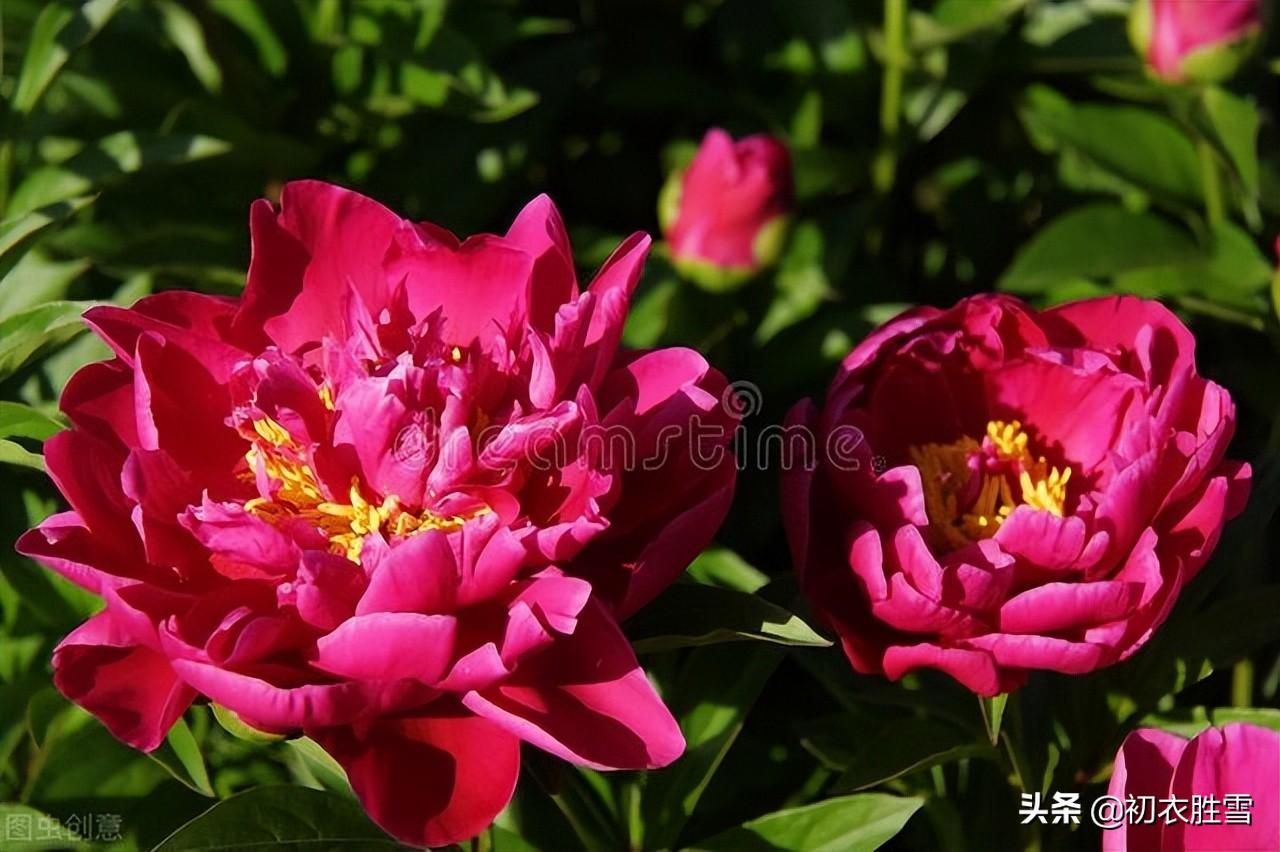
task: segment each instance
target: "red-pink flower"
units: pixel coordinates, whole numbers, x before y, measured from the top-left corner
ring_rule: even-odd
[[[1130,23],[1131,37],[1151,69],[1159,76],[1171,81],[1220,79],[1230,75],[1248,51],[1261,26],[1261,0],[1139,0],[1134,6]]]
[[[1249,489],[1250,466],[1223,458],[1234,429],[1234,405],[1224,389],[1196,374],[1192,334],[1159,303],[1124,296],[1083,301],[1040,312],[1011,297],[983,294],[943,311],[928,307],[910,310],[872,334],[845,359],[820,409],[807,400],[793,408],[788,423],[812,431],[818,450],[816,466],[794,463],[783,477],[783,509],[796,570],[812,604],[839,635],[855,670],[896,678],[924,666],[946,671],[977,694],[989,696],[1018,687],[1032,668],[1083,674],[1133,654],[1165,618],[1182,587],[1206,563],[1226,519],[1240,512]]]
[[[781,248],[793,198],[793,184],[790,156],[783,142],[764,134],[750,135],[735,142],[724,130],[712,129],[705,136],[689,167],[672,175],[660,201],[661,223],[676,267],[694,280],[716,290],[740,284],[775,261]]]
[[[1228,850],[1235,852],[1269,852],[1280,848],[1280,733],[1251,724],[1235,723],[1205,730],[1190,740],[1158,729],[1144,728],[1130,733],[1117,754],[1108,794],[1126,803],[1132,797],[1138,808],[1147,807],[1149,812],[1136,811],[1143,818],[1126,820],[1125,824],[1104,831],[1102,848],[1108,852],[1146,852],[1150,850]],[[1165,818],[1159,816],[1173,802]]]
[[[701,467],[665,427],[698,418],[729,433],[734,420],[718,403],[725,380],[689,349],[619,352],[621,328],[650,240],[640,233],[628,238],[580,293],[563,223],[546,196],[530,202],[504,236],[482,235],[461,241],[437,226],[405,221],[370,199],[325,183],[286,185],[279,211],[263,200],[251,208],[252,260],[243,299],[167,291],[127,308],[101,307],[86,316],[116,358],[84,367],[66,386],[61,405],[74,427],[46,443],[48,471],[72,507],[23,536],[19,549],[107,600],[105,609],[67,637],[54,653],[55,684],[124,741],[151,750],[194,699],[206,696],[262,730],[310,734],[339,761],[374,819],[404,841],[435,846],[475,835],[505,806],[516,782],[521,740],[588,767],[637,769],[665,765],[684,749],[680,731],[641,670],[617,623],[673,580],[710,537],[726,512],[735,476],[731,458]],[[592,427],[627,436],[630,449],[609,454],[582,436]]]

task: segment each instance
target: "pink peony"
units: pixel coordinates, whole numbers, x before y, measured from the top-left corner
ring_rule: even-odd
[[[789,424],[811,429],[819,447],[839,446],[841,434],[850,451],[784,472],[783,509],[796,569],[812,604],[839,635],[855,670],[898,678],[921,666],[944,670],[978,695],[993,695],[1019,687],[1030,668],[1082,674],[1123,659],[1140,647],[1167,615],[1183,585],[1203,566],[1217,542],[1224,520],[1240,512],[1249,489],[1249,465],[1223,459],[1234,430],[1234,406],[1225,390],[1195,373],[1193,336],[1159,303],[1124,296],[1083,301],[1040,312],[1009,296],[985,295],[965,299],[949,310],[911,309],[872,334],[845,359],[820,410],[807,399],[791,410]]]
[[[1151,69],[1160,77],[1175,82],[1190,79],[1211,81],[1229,76],[1247,52],[1261,27],[1261,0],[1139,0],[1134,5],[1130,25],[1131,38]]]
[[[1230,850],[1237,852],[1272,852],[1280,848],[1280,733],[1251,724],[1236,723],[1207,729],[1189,741],[1177,735],[1151,728],[1136,730],[1127,737],[1116,757],[1108,794],[1123,801],[1153,796],[1156,801],[1180,798],[1185,819],[1145,820],[1105,830],[1102,847],[1107,852],[1162,850]],[[1217,801],[1212,823],[1191,824],[1190,803],[1194,796]],[[1227,796],[1240,797],[1227,802]],[[1201,807],[1202,816],[1210,812]]]
[[[787,148],[774,137],[762,134],[749,136],[735,142],[724,130],[712,129],[706,135],[688,168],[671,176],[660,201],[662,225],[675,265],[690,278],[710,288],[721,289],[738,285],[775,261],[780,250],[793,198],[791,163]]]
[[[639,666],[617,623],[673,581],[711,536],[727,511],[735,476],[732,460],[703,469],[662,428],[696,418],[731,429],[733,417],[718,405],[725,380],[689,349],[618,352],[622,323],[650,241],[641,233],[628,238],[580,293],[562,219],[546,196],[529,203],[506,234],[458,239],[438,226],[407,222],[368,198],[321,182],[286,185],[279,210],[262,200],[251,208],[252,260],[243,299],[167,291],[128,308],[94,308],[86,318],[117,356],[79,371],[66,386],[61,405],[74,427],[46,444],[47,469],[72,507],[22,536],[19,550],[105,598],[106,608],[67,637],[54,653],[55,684],[126,743],[153,750],[194,698],[206,696],[262,730],[309,734],[345,766],[356,791],[376,822],[408,843],[439,845],[476,835],[507,804],[517,779],[521,740],[586,767],[636,769],[666,765],[684,750],[681,733]],[[665,465],[640,465],[580,439],[590,427],[623,430],[641,461],[665,448]]]

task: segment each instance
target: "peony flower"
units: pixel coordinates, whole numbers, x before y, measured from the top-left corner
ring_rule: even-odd
[[[784,143],[764,134],[751,135],[735,142],[723,129],[709,130],[688,167],[671,175],[659,200],[661,224],[676,268],[685,276],[708,289],[723,290],[738,286],[777,260],[783,243],[793,197],[793,186],[790,157]]]
[[[1235,409],[1226,391],[1195,373],[1193,336],[1159,303],[1124,296],[1083,301],[1040,312],[1011,297],[982,294],[944,311],[926,307],[908,311],[873,333],[848,356],[829,388],[824,409],[804,400],[789,413],[788,425],[810,429],[823,452],[815,465],[797,465],[783,473],[783,512],[796,569],[809,600],[838,635],[855,670],[896,679],[922,666],[943,670],[977,694],[990,696],[1017,688],[1032,668],[1081,674],[1123,659],[1138,649],[1165,618],[1184,584],[1204,566],[1226,520],[1241,511],[1249,486],[1249,465],[1223,459],[1234,429]]]
[[[1183,818],[1158,819],[1160,804],[1151,818],[1104,830],[1102,848],[1108,852],[1165,850],[1233,850],[1237,852],[1269,852],[1280,848],[1280,733],[1251,724],[1235,723],[1219,728],[1208,728],[1189,741],[1175,734],[1149,728],[1132,731],[1117,754],[1107,795],[1123,800],[1151,797],[1157,802],[1180,799]],[[1215,801],[1217,807],[1201,808],[1199,825],[1189,818],[1192,797]]]
[[[1261,28],[1261,0],[1138,0],[1132,8],[1129,25],[1130,39],[1155,75],[1172,82],[1192,81],[1211,82],[1229,77],[1253,48]]]
[[[516,782],[521,740],[585,767],[638,769],[666,765],[684,750],[679,729],[639,666],[617,623],[671,582],[710,538],[728,508],[735,474],[731,458],[702,470],[664,428],[696,418],[731,429],[733,417],[718,405],[725,380],[689,349],[618,352],[622,323],[650,241],[641,233],[628,238],[580,293],[563,223],[546,196],[527,205],[505,236],[481,235],[461,241],[436,225],[407,222],[371,200],[332,185],[305,181],[285,186],[279,211],[263,200],[251,209],[252,258],[243,299],[166,291],[127,309],[100,306],[85,316],[116,357],[81,369],[68,383],[60,405],[74,426],[45,445],[49,473],[72,507],[22,536],[19,550],[106,599],[105,609],[67,637],[54,652],[55,685],[125,742],[154,750],[191,702],[203,695],[266,732],[305,732],[339,761],[374,820],[411,844],[441,845],[477,834],[507,804]],[[632,459],[666,462],[639,464],[582,438],[592,428],[628,435]]]

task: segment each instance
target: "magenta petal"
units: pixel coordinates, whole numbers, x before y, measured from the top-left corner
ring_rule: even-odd
[[[98,717],[113,735],[132,746],[146,752],[156,749],[196,696],[195,692],[178,679],[164,655],[152,649],[136,645],[109,612],[102,612],[90,619],[66,637],[53,652],[54,683],[63,694]]]
[[[1203,731],[1187,745],[1174,771],[1169,793],[1189,800],[1193,795],[1223,797],[1229,794],[1251,795],[1250,825],[1198,825],[1177,821],[1165,827],[1162,840],[1165,848],[1192,850],[1280,850],[1280,733],[1251,724],[1236,723]]]
[[[1114,651],[1104,646],[1085,642],[1075,642],[1060,638],[1035,635],[1030,636],[996,633],[967,638],[964,642],[965,646],[986,651],[1002,666],[1012,668],[1043,669],[1070,674],[1083,674],[1115,659]]]
[[[1143,588],[1142,584],[1110,581],[1089,582],[1052,582],[1030,589],[1011,598],[999,610],[999,630],[1008,633],[1039,634],[1056,632],[1124,618],[1132,613],[1142,596]]]
[[[897,645],[886,648],[883,658],[884,673],[890,680],[898,680],[910,671],[924,667],[936,668],[949,674],[967,688],[981,696],[995,696],[1004,690],[992,656],[982,651],[953,648],[943,648],[932,644],[923,643],[909,646]]]
[[[1129,796],[1150,796],[1158,800],[1167,797],[1175,768],[1188,742],[1184,738],[1156,729],[1138,729],[1127,737],[1117,755],[1107,794],[1123,801]],[[1161,826],[1136,823],[1104,831],[1102,849],[1106,852],[1143,852],[1160,848]]]
[[[15,547],[18,552],[35,560],[76,584],[99,595],[103,594],[105,588],[120,581],[110,572],[104,571],[94,564],[104,556],[94,546],[94,541],[76,512],[63,512],[52,515],[20,537]]]
[[[435,714],[388,720],[349,728],[309,729],[309,734],[345,768],[355,791],[373,820],[400,840],[416,845],[440,847],[466,840],[480,833],[493,821],[511,798],[519,772],[519,740],[484,719],[440,709]]]
[[[377,202],[341,187],[316,181],[297,181],[285,185],[281,197],[278,223],[308,254],[303,287],[286,312],[274,313],[264,324],[265,331],[288,353],[321,341],[326,334],[341,335],[345,328],[343,309],[349,288],[353,287],[376,312],[389,301],[390,283],[382,263],[402,220]],[[284,287],[288,287],[300,258],[292,244],[281,241],[272,247],[283,254],[277,260],[286,275]],[[277,301],[268,308],[274,311],[281,306]]]
[[[265,730],[286,732],[312,725],[330,726],[402,711],[422,704],[438,694],[433,689],[413,680],[346,682],[331,684],[311,684],[294,687],[280,687],[254,676],[242,674],[192,659],[183,659],[170,647],[173,668],[184,681],[212,700],[229,708],[254,726]]]
[[[580,373],[577,379],[593,388],[606,373],[619,343],[631,296],[638,282],[651,242],[648,235],[638,232],[628,237],[606,260],[589,287],[594,303],[582,348]]]
[[[438,680],[445,671],[452,657],[459,623],[454,616],[396,612],[357,616],[344,622],[331,633],[316,640],[317,655],[313,663],[316,667],[333,674],[360,680],[391,680],[403,678],[414,679],[430,684]]]
[[[600,605],[591,603],[581,614],[575,635],[561,640],[518,671],[512,683],[464,696],[465,706],[522,739],[570,761],[595,768],[638,769],[666,766],[684,751],[684,740],[679,728],[638,665],[625,637]]]
[[[549,197],[544,194],[537,197],[523,208],[505,235],[505,239],[523,249],[534,259],[529,304],[530,323],[535,329],[552,330],[557,310],[577,294],[577,280],[566,228],[557,209]]]

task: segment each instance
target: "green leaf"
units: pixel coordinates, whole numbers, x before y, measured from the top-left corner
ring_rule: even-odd
[[[121,5],[122,0],[89,0],[83,3],[56,2],[47,4],[36,20],[29,37],[22,66],[9,108],[18,115],[29,114],[42,95],[75,50],[84,45],[96,35]]]
[[[159,748],[149,753],[150,757],[162,766],[181,783],[200,794],[211,797],[215,795],[199,744],[184,719],[178,719]]]
[[[264,743],[277,742],[284,739],[284,735],[267,732],[256,729],[246,723],[233,711],[217,703],[210,703],[215,719],[222,728],[239,739],[255,743]]]
[[[1215,141],[1226,153],[1235,171],[1245,188],[1252,194],[1256,194],[1259,187],[1258,138],[1260,119],[1257,107],[1249,100],[1244,99],[1216,86],[1210,86],[1202,91],[1202,104]]]
[[[1036,85],[1028,89],[1021,112],[1023,120],[1034,139],[1053,149],[1072,148],[1119,177],[1170,198],[1199,203],[1202,197],[1199,160],[1193,143],[1174,122],[1158,112],[1133,106],[1090,103],[1075,104],[1047,87]]]
[[[998,283],[998,288],[1018,293],[1040,293],[1057,284],[1077,278],[1105,278],[1144,268],[1173,266],[1202,261],[1204,256],[1187,233],[1165,220],[1152,214],[1131,212],[1117,205],[1092,204],[1069,211],[1043,227],[1021,248]]]
[[[729,548],[714,546],[706,549],[691,563],[687,571],[690,577],[705,585],[719,586],[747,593],[753,593],[769,583],[768,576],[749,564]]]
[[[22,256],[0,283],[0,319],[45,302],[64,299],[72,283],[91,267],[91,261],[85,258],[63,261],[51,260],[37,248]]]
[[[867,738],[864,747],[836,783],[836,790],[855,791],[871,787],[907,774],[968,757],[995,758],[996,750],[987,743],[975,742],[966,732],[932,719],[906,717],[897,720]]]
[[[611,804],[604,796],[605,788],[596,782],[600,776],[591,770],[578,768],[552,758],[545,753],[534,751],[522,756],[522,767],[554,803],[585,849],[604,849],[623,848],[619,824]]]
[[[183,54],[193,74],[208,91],[215,94],[220,91],[222,83],[221,70],[209,51],[200,22],[194,14],[182,5],[168,0],[154,3],[161,15],[164,30],[170,41]]]
[[[779,811],[757,819],[693,845],[689,849],[710,852],[772,852],[783,849],[804,850],[808,852],[872,852],[899,833],[911,817],[925,802],[920,798],[868,793],[835,798],[807,806]]]
[[[746,653],[735,645],[699,648],[690,653],[667,700],[686,739],[686,753],[666,770],[647,777],[642,802],[643,823],[646,829],[644,848],[662,849],[673,846],[715,772],[743,726],[747,714],[783,657],[782,648],[766,645],[753,645]]]
[[[63,163],[33,170],[15,190],[9,204],[10,216],[88,193],[115,178],[157,165],[169,165],[212,157],[226,152],[231,147],[225,142],[208,136],[196,135],[163,135],[132,131],[123,131],[103,138]]]
[[[1221,727],[1233,723],[1245,723],[1280,731],[1280,708],[1227,707],[1217,708],[1211,710],[1198,706],[1186,708],[1178,708],[1146,716],[1138,723],[1142,727],[1155,727],[1191,738],[1211,726]]]
[[[259,4],[242,2],[244,0],[211,0],[209,7],[215,12],[227,18],[242,30],[252,41],[258,53],[259,60],[272,76],[279,77],[284,74],[288,63],[288,51],[277,36]]]
[[[1175,616],[1142,652],[1109,674],[1115,699],[1122,702],[1121,710],[1140,711],[1153,707],[1163,695],[1176,694],[1207,677],[1216,669],[1229,665],[1252,651],[1280,638],[1280,621],[1273,617],[1280,608],[1280,584],[1270,584],[1244,590],[1224,598],[1200,612],[1185,614],[1175,612]],[[1118,715],[1123,722],[1127,715],[1121,711]]]
[[[992,747],[998,745],[1004,712],[1009,698],[1008,693],[1002,693],[991,698],[979,697],[980,707],[985,727]]]
[[[0,400],[0,437],[22,437],[43,441],[65,428],[64,424],[57,419],[21,403]]]
[[[48,348],[66,342],[86,329],[81,317],[84,311],[96,304],[92,302],[64,302],[47,303],[21,312],[0,321],[0,380],[11,376],[36,354]]]
[[[342,848],[346,852],[379,851],[405,849],[373,824],[354,800],[330,793],[298,787],[268,786],[250,790],[222,801],[180,828],[158,845],[152,852],[205,852],[255,847],[280,851]]]
[[[79,197],[8,219],[0,223],[0,287],[10,287],[9,273],[23,256],[34,246],[37,239],[44,231],[65,220],[88,204],[92,199]]]
[[[42,455],[28,450],[15,442],[0,438],[0,463],[25,467],[44,472],[45,468]]]
[[[5,852],[44,852],[48,850],[59,852],[92,848],[82,837],[65,826],[55,818],[26,805],[14,803],[0,803],[0,836]]]
[[[1027,5],[1027,0],[938,0],[929,14],[918,12],[911,15],[909,41],[911,51],[918,52],[945,45],[985,30],[1000,27],[1022,8]]]
[[[1213,231],[1205,254],[1197,260],[1171,265],[1152,266],[1123,273],[1115,277],[1113,283],[1116,289],[1149,297],[1197,293],[1219,302],[1250,310],[1264,306],[1263,291],[1273,275],[1273,267],[1249,234],[1230,222],[1222,222]]]
[[[310,786],[351,797],[355,797],[348,778],[340,764],[317,743],[307,736],[288,740],[287,745],[291,753],[291,763],[297,775]]]
[[[779,606],[752,594],[722,587],[687,583],[675,583],[628,621],[627,630],[638,654],[748,639],[790,645],[826,647],[831,644],[798,617]]]
[[[1232,723],[1245,723],[1280,731],[1280,709],[1263,707],[1259,708],[1251,707],[1225,707],[1214,709],[1211,713],[1212,724],[1219,727]]]
[[[62,803],[108,798],[145,797],[168,777],[163,769],[148,757],[117,740],[100,723],[81,708],[70,705],[55,724],[49,728],[44,745],[34,763],[29,782],[29,801],[49,807]]]
[[[821,229],[816,222],[804,221],[797,225],[786,253],[781,262],[774,281],[775,295],[755,334],[756,343],[765,344],[780,331],[811,316],[832,291],[824,266],[824,237]]]

